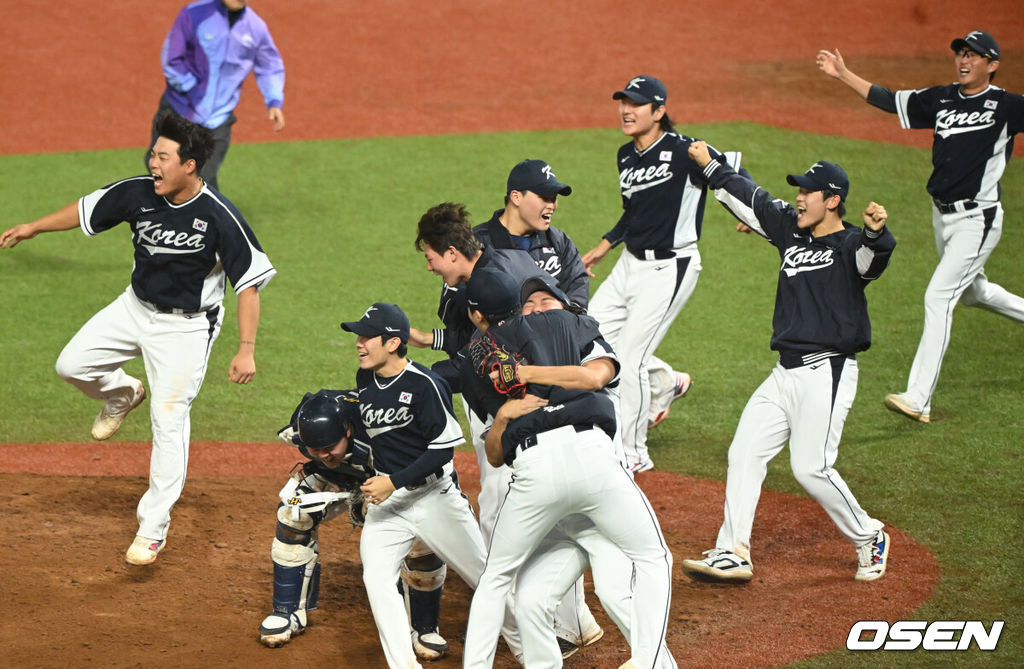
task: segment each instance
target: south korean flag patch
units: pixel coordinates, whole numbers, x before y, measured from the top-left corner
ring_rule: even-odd
[[[983,103],[985,108],[990,110],[994,110],[997,108],[998,102],[997,100],[987,100]]]
[[[194,219],[192,227],[196,230],[203,232],[207,231],[208,223],[200,219]]]
[[[400,392],[399,399],[400,402],[407,405],[411,404],[412,398],[412,393],[406,391]]]
[[[665,150],[660,152],[659,157],[660,161],[670,162],[672,159],[672,151]]]

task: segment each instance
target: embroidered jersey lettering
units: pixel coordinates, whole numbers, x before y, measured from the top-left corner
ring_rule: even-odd
[[[833,263],[833,249],[818,249],[796,246],[786,248],[782,255],[782,262],[780,270],[787,276],[791,277],[798,273],[829,268]]]

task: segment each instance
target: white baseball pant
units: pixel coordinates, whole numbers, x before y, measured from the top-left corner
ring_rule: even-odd
[[[536,444],[519,452],[513,464],[514,477],[495,524],[486,566],[471,603],[464,655],[464,667],[492,667],[501,618],[501,606],[520,567],[560,519],[577,512],[585,515],[635,564],[635,594],[630,607],[632,658],[637,667],[653,667],[664,644],[671,597],[672,559],[651,504],[613,453],[611,441],[602,431],[592,428],[579,433],[572,427],[561,427],[536,435]],[[535,638],[523,638],[524,646],[551,642],[550,631]]]
[[[137,506],[138,534],[151,539],[164,539],[167,535],[171,510],[181,494],[185,481],[189,451],[191,404],[198,394],[205,376],[210,350],[220,331],[224,309],[220,306],[212,316],[204,312],[192,314],[160,313],[151,305],[138,299],[130,288],[92,317],[73,337],[62,351],[56,364],[57,373],[88,396],[105,401],[129,403],[139,382],[121,369],[127,361],[142,355],[149,387],[149,401],[153,440],[150,463],[149,487]]]
[[[768,463],[789,443],[791,467],[796,479],[823,508],[844,536],[857,547],[872,540],[883,524],[869,516],[861,507],[838,472],[833,468],[846,418],[855,398],[859,369],[853,357],[824,359],[814,364],[787,370],[779,363],[750,398],[743,411],[733,440],[729,448],[724,521],[717,538],[716,547],[749,559],[751,530]]]
[[[652,383],[649,368],[653,354],[666,335],[670,326],[694,291],[701,268],[700,255],[696,245],[675,251],[677,257],[664,260],[640,260],[624,249],[609,275],[598,289],[587,312],[599,322],[602,335],[614,350],[621,364],[619,390],[621,406],[621,434],[628,465],[632,466],[650,459],[647,447],[647,427],[651,404]],[[663,383],[652,388],[662,394],[666,391]],[[658,367],[667,366],[658,360]]]
[[[404,599],[396,588],[402,563],[417,538],[460,575],[471,588],[475,588],[484,568],[486,552],[471,506],[449,475],[453,469],[450,464],[445,467],[446,476],[436,481],[412,489],[404,488],[397,490],[381,504],[368,506],[365,523],[361,533],[360,546],[364,583],[387,663],[393,669],[407,669],[420,666],[413,651]],[[498,626],[511,651],[518,656],[524,652],[515,627],[512,597],[505,597],[497,604],[499,619]]]
[[[925,314],[923,331],[911,369],[905,397],[914,409],[929,414],[943,359],[949,343],[954,308],[962,296],[964,305],[981,307],[1024,324],[1024,299],[989,281],[984,272],[984,265],[1001,238],[1003,215],[1002,205],[997,203],[994,207],[942,214],[933,206],[933,229],[940,260],[927,287],[924,300]]]

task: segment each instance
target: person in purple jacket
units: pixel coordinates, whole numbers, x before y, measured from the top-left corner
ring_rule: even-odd
[[[210,129],[214,137],[214,151],[201,172],[201,177],[211,187],[219,190],[217,175],[230,145],[232,124],[237,120],[233,112],[239,101],[244,80],[253,71],[276,132],[285,126],[283,110],[285,74],[283,60],[263,19],[247,6],[247,0],[198,0],[181,9],[162,46],[161,62],[167,85],[154,118],[150,147],[155,142],[159,120],[170,112]]]

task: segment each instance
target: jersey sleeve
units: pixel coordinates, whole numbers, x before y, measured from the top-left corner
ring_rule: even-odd
[[[775,198],[752,180],[736,172],[727,164],[712,160],[703,170],[711,188],[715,190],[715,197],[739,220],[760,235],[775,243],[796,220],[796,211],[785,201]]]
[[[1009,133],[1024,133],[1024,95],[1014,94],[1008,92],[1003,94],[999,104],[1003,107],[1002,113],[1006,115]]]
[[[86,236],[93,236],[130,219],[138,208],[140,200],[145,196],[152,193],[153,182],[151,177],[145,176],[122,180],[99,189],[81,198],[78,203],[79,224]]]
[[[855,253],[857,269],[862,279],[868,281],[876,279],[881,275],[888,266],[893,251],[896,245],[896,240],[886,225],[878,232],[865,227],[860,236],[860,243]]]
[[[911,129],[932,128],[935,123],[935,114],[933,110],[933,102],[939,94],[940,88],[931,88],[912,90],[900,90],[895,92],[896,111],[901,127],[905,129]]]
[[[563,276],[559,282],[559,286],[572,302],[584,308],[588,307],[590,287],[589,276],[580,256],[578,249],[570,237],[563,232],[559,231],[558,243],[556,249],[561,262]]]
[[[451,395],[446,383],[438,377],[429,377],[429,387],[421,394],[420,405],[416,412],[416,421],[419,432],[427,439],[427,449],[440,449],[453,448],[465,442],[461,428],[454,414]]]
[[[218,253],[227,275],[237,295],[250,286],[262,290],[276,273],[276,269],[271,264],[251,229],[241,215],[232,207],[224,206],[226,214],[219,229],[218,246]]]

